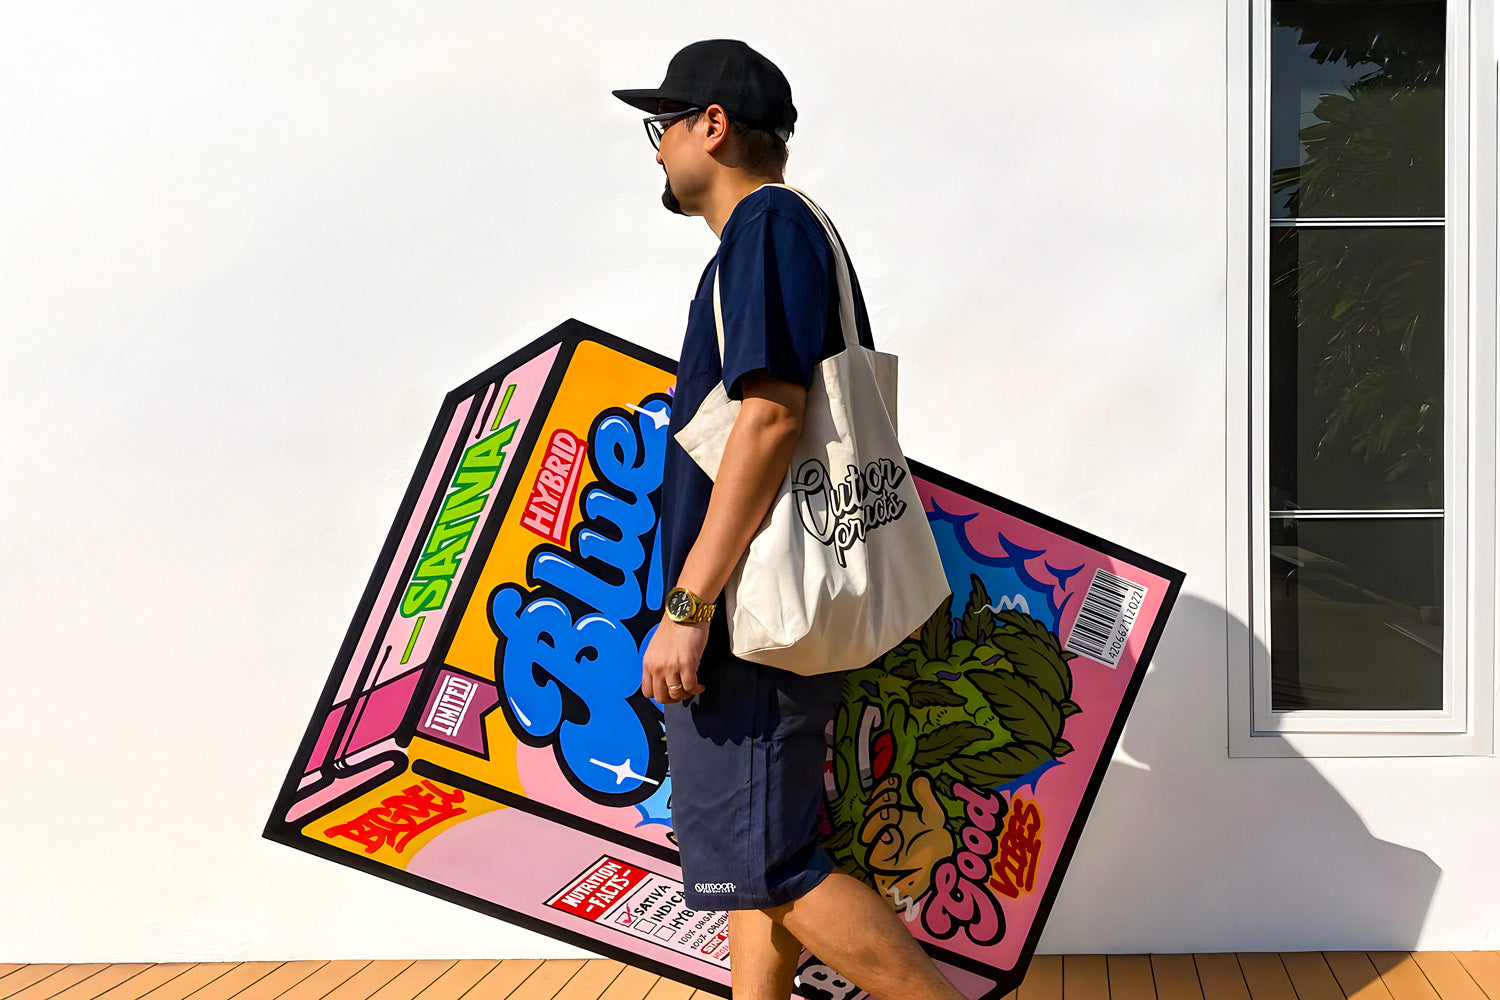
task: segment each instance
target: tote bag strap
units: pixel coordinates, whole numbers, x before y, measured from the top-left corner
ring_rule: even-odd
[[[823,227],[835,261],[841,323],[846,349],[859,346],[858,332],[850,274],[846,255],[840,238],[824,212],[810,197],[800,190],[784,184],[768,184],[763,186],[783,188],[792,192],[802,199]],[[713,309],[721,366],[724,359],[725,339],[719,283],[718,266],[716,262],[712,291]]]

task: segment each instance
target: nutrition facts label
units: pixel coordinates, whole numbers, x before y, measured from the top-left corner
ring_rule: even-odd
[[[690,958],[727,970],[729,963],[727,916],[723,911],[698,911],[685,905],[682,882],[608,856],[602,856],[589,868],[547,901],[548,905],[639,940],[644,940]]]

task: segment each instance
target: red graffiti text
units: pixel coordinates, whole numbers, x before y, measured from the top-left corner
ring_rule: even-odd
[[[448,791],[425,779],[420,784],[411,786],[398,795],[385,798],[381,804],[345,823],[324,830],[326,836],[350,839],[361,845],[367,854],[373,854],[382,847],[390,847],[400,853],[417,835],[467,811],[456,804],[464,800],[463,792],[456,789]]]

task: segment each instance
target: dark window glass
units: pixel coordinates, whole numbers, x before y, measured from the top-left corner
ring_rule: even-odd
[[[1443,62],[1446,32],[1444,3],[1433,0],[1276,0],[1272,4],[1271,63],[1271,201],[1273,218],[1442,216],[1444,184]]]
[[[1310,520],[1272,519],[1271,533],[1272,710],[1398,710],[1443,708],[1442,603],[1442,520],[1438,518],[1409,519]]]
[[[1444,68],[1446,8],[1442,0],[1272,0],[1270,67],[1269,396],[1271,701],[1273,710],[1368,711],[1442,709],[1444,694],[1442,615],[1444,357]],[[1391,517],[1381,511],[1434,511],[1430,515]],[[1393,225],[1394,220],[1415,218],[1431,223]]]
[[[1272,228],[1271,235],[1270,358],[1270,465],[1272,510],[1441,508],[1442,498],[1444,321],[1443,310],[1443,232],[1440,227]]]

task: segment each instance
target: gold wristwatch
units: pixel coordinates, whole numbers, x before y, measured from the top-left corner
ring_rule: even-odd
[[[666,594],[665,607],[667,617],[674,622],[683,623],[695,623],[708,622],[713,616],[715,608],[714,603],[704,602],[690,591],[681,587],[675,587]]]

